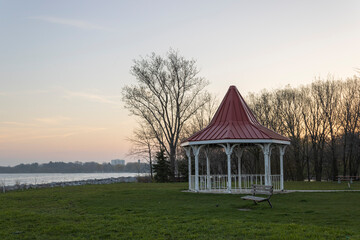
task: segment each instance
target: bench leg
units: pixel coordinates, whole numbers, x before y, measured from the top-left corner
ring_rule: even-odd
[[[257,204],[257,202],[255,201],[253,201],[256,206]]]
[[[271,208],[272,208],[272,206],[269,200],[267,200]]]

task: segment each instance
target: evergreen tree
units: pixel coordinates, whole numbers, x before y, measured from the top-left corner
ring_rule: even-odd
[[[170,163],[164,153],[165,153],[165,150],[164,149],[160,149],[160,151],[156,153],[156,162],[157,163],[153,164],[153,168],[155,175],[155,181],[160,182],[168,182],[171,175]]]

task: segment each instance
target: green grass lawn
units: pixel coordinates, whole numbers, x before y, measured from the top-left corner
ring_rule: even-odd
[[[255,206],[251,201],[242,201],[239,195],[213,194],[200,194],[180,192],[187,187],[186,183],[167,184],[127,183],[107,185],[94,185],[47,189],[37,189],[0,194],[0,239],[360,239],[360,192],[306,193],[277,194],[272,197],[273,209],[266,202]],[[250,209],[250,211],[241,211],[237,209]]]

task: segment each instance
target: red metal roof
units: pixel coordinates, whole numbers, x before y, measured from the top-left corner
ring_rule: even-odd
[[[249,139],[253,140],[257,139],[272,140],[289,141],[291,140],[261,125],[257,120],[235,86],[230,86],[230,87],[212,120],[208,126],[190,137],[183,142],[206,141],[210,140],[241,139]]]

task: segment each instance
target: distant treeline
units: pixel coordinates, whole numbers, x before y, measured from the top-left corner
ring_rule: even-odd
[[[338,175],[346,175],[355,176],[359,175],[360,163],[360,78],[356,76],[343,80],[338,80],[330,76],[324,80],[318,80],[309,85],[295,88],[288,87],[284,89],[273,90],[250,96],[249,103],[261,124],[291,138],[291,145],[287,148],[284,163],[286,179],[292,180],[315,179],[319,181],[323,179],[336,180]],[[274,151],[274,167],[278,169],[277,165],[278,151]]]
[[[0,167],[0,173],[83,173],[106,172],[106,173],[117,172],[145,173],[149,172],[149,164],[145,163],[130,162],[125,165],[112,165],[108,163],[86,162],[85,163],[79,162],[71,162],[67,163],[63,162],[51,162],[47,163],[41,164],[36,163],[26,164],[20,164],[13,167]]]

